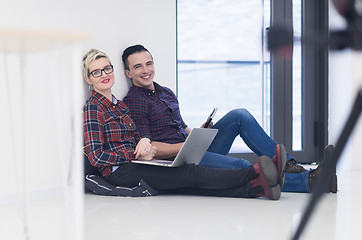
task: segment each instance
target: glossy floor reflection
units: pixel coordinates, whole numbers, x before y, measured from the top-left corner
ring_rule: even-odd
[[[195,239],[199,240],[208,239],[290,239],[298,224],[304,209],[310,198],[310,194],[300,193],[283,193],[280,201],[273,201],[261,199],[246,199],[211,197],[189,196],[161,196],[141,198],[106,197],[87,194],[85,198],[85,225],[86,231],[85,235],[87,240],[104,239],[153,239],[158,240]],[[362,211],[362,170],[357,171],[338,171],[339,189],[338,194],[325,194],[322,200],[318,205],[301,239],[361,239],[360,231]]]

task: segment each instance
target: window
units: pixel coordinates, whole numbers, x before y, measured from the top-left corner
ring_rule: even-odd
[[[270,56],[266,51],[262,51],[264,43],[264,32],[265,26],[269,26],[270,8],[268,1],[248,1],[220,0],[216,1],[208,0],[188,1],[178,0],[178,95],[183,118],[190,127],[198,127],[202,125],[214,106],[219,108],[215,117],[215,121],[232,109],[242,107],[247,109],[251,112],[266,131],[270,134]],[[230,152],[242,152],[249,151],[241,139],[237,139]]]
[[[298,40],[302,35],[318,32],[322,35],[328,33],[328,0],[306,2],[302,0],[285,1],[207,0],[190,1],[177,0],[177,39],[178,73],[177,92],[183,118],[190,127],[200,127],[214,106],[219,108],[215,121],[234,108],[246,108],[253,114],[263,129],[279,143],[283,143],[288,151],[300,162],[313,162],[319,159],[327,140],[327,58],[327,51],[324,47],[311,44],[303,44],[299,41],[294,42],[293,56],[291,60],[280,59],[266,51],[266,43],[265,28],[279,24],[293,25],[294,35]],[[246,153],[251,152],[241,139],[237,138],[230,153]]]

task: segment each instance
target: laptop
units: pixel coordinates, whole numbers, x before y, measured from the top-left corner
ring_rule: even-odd
[[[144,164],[161,166],[170,167],[178,167],[184,164],[193,164],[198,165],[215,137],[219,129],[201,128],[193,128],[187,138],[177,155],[173,161],[169,160],[165,160],[155,159],[148,161],[135,160],[131,163],[137,163]]]

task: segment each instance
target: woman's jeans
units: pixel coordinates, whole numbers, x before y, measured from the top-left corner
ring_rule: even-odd
[[[221,118],[213,127],[219,130],[216,136],[205,155],[201,161],[200,165],[204,166],[222,168],[248,168],[252,166],[249,161],[242,159],[235,158],[227,156],[228,153],[235,138],[239,135],[250,149],[259,156],[265,155],[272,159],[276,152],[276,147],[277,143],[266,134],[266,133],[257,122],[255,118],[245,109],[234,109]],[[285,182],[282,191],[287,192],[310,192],[309,183],[308,184],[309,170],[298,174],[286,173],[285,176]],[[287,160],[293,159],[287,152]]]

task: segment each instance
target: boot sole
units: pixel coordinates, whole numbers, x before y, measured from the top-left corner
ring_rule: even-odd
[[[286,157],[286,152],[285,148],[281,143],[279,149],[280,150],[280,154],[281,164],[280,170],[279,181],[278,181],[281,188],[284,186],[285,174]]]
[[[323,164],[324,164],[325,158],[328,158],[330,160],[332,156],[335,149],[334,145],[329,145],[325,147],[324,152],[324,157],[322,162],[320,163]],[[331,181],[330,192],[335,193],[337,193],[338,189],[338,184],[336,172],[336,168],[334,168],[333,174],[334,174]]]
[[[280,185],[277,185],[269,189],[270,193],[270,200],[279,200],[281,196],[281,190]]]
[[[337,175],[334,175],[332,179],[332,183],[331,190],[332,193],[337,193],[338,189],[337,185],[338,187]]]
[[[278,183],[277,178],[278,180],[278,175],[277,168],[274,163],[269,157],[265,156],[261,156],[260,159],[260,163],[262,171],[264,175],[268,181],[269,185],[269,196],[268,198],[272,200],[276,200],[280,199],[281,193],[280,186]]]

